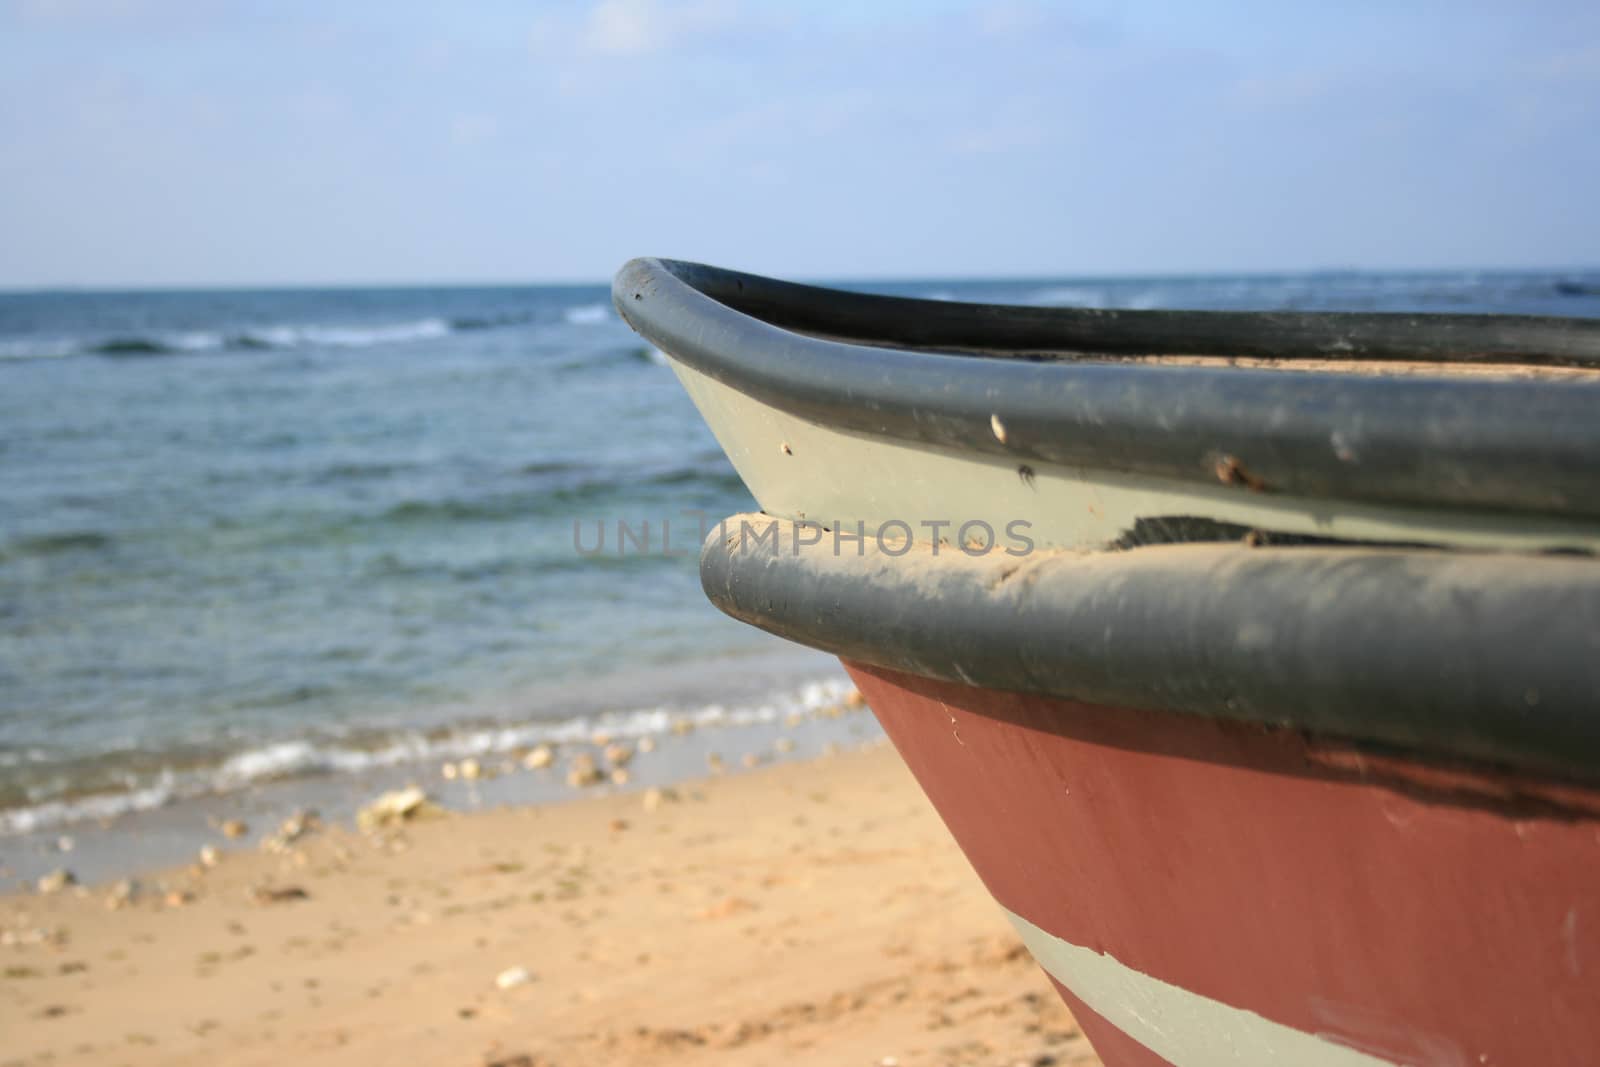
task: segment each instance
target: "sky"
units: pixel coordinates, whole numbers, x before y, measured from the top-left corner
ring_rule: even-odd
[[[659,254],[797,278],[1047,276],[1336,269],[1585,267],[1600,265],[1600,2],[1192,0],[1069,3],[744,0],[415,3],[189,0],[0,0],[0,287],[605,281],[628,257]]]

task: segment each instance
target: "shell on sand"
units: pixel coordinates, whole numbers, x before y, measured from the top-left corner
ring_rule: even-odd
[[[614,767],[625,767],[632,759],[635,751],[623,743],[613,743],[605,746],[603,753],[605,760]]]
[[[549,744],[541,744],[530,750],[523,758],[522,765],[526,768],[532,770],[548,768],[554,763],[554,751]]]
[[[505,991],[533,981],[533,975],[526,967],[516,966],[500,972],[495,979],[496,988]]]

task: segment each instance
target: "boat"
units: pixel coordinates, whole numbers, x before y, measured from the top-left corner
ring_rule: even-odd
[[[730,616],[839,657],[917,782],[1108,1066],[1577,1064],[1600,1061],[1600,481],[1600,321],[1480,315],[1119,311],[964,304],[830,290],[683,262],[640,258],[615,275],[613,301],[626,321],[666,357],[762,510],[726,518],[707,534],[699,564],[705,593]]]

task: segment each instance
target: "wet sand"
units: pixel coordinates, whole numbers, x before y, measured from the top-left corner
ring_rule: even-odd
[[[1095,1064],[1092,1052],[891,749],[881,747],[682,784],[666,793],[621,792],[547,806],[427,815],[369,833],[338,826],[315,829],[273,851],[216,835],[216,863],[141,877],[133,900],[113,907],[114,884],[0,897],[0,1064],[442,1064],[567,1067],[578,1064]]]

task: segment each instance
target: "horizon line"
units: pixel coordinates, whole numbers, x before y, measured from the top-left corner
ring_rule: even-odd
[[[937,284],[941,283],[1078,282],[1144,280],[1188,280],[1288,276],[1469,274],[1502,275],[1557,273],[1586,274],[1600,272],[1600,263],[1586,265],[1570,264],[1523,266],[1421,266],[1389,267],[1333,266],[1223,270],[1185,270],[1081,272],[1066,273],[878,274],[848,276],[805,274],[764,276],[805,284],[830,286],[884,283]],[[506,280],[276,281],[216,283],[130,283],[108,282],[16,284],[0,283],[0,295],[293,291],[560,288],[598,288],[610,286],[610,278],[598,279]],[[728,268],[759,275],[761,271]]]

